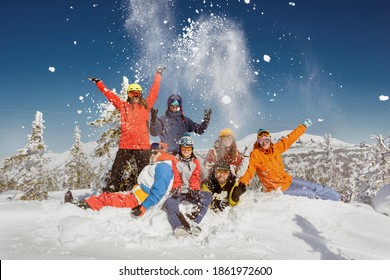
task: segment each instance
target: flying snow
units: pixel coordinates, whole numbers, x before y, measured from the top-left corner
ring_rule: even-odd
[[[267,62],[270,62],[271,59],[270,56],[265,54],[263,57],[263,60]]]
[[[380,102],[381,101],[385,101],[389,100],[389,96],[381,95],[379,97]]]
[[[55,67],[51,66],[47,69],[51,72],[55,72]]]
[[[232,101],[230,97],[226,95],[225,94],[222,98],[222,102],[225,104],[228,104],[232,102],[230,101]]]

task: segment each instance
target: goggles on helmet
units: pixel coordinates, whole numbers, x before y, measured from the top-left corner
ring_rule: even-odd
[[[193,146],[193,142],[191,138],[191,137],[188,136],[184,136],[179,140],[178,144],[181,146]]]
[[[180,101],[176,100],[172,100],[170,103],[170,106],[176,107],[180,107]]]
[[[270,139],[271,135],[268,131],[264,130],[259,132],[258,131],[257,138],[258,138],[269,137]]]

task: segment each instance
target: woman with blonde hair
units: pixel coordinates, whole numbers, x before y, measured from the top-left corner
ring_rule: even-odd
[[[212,148],[208,152],[204,161],[204,165],[207,173],[206,176],[213,173],[214,169],[214,165],[218,162],[225,161],[234,166],[232,171],[234,175],[237,175],[239,168],[242,163],[242,154],[238,151],[236,142],[233,131],[229,128],[225,128],[220,131],[218,139],[215,142]]]

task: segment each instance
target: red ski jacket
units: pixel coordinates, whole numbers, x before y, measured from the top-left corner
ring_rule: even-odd
[[[162,75],[156,72],[153,84],[146,99],[146,107],[139,104],[130,104],[126,101],[122,101],[115,93],[111,91],[104,85],[102,81],[97,82],[97,87],[115,107],[120,112],[121,128],[121,134],[119,144],[119,149],[140,150],[146,150],[150,149],[150,139],[149,135],[148,122],[151,109],[157,99]]]

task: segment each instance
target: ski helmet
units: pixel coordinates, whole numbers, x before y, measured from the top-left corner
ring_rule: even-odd
[[[234,136],[234,134],[232,130],[228,128],[225,128],[221,130],[219,134],[219,137]]]
[[[175,94],[174,94],[170,96],[169,97],[167,101],[168,108],[170,106],[177,106],[181,108],[182,104],[182,99],[179,95]]]
[[[225,160],[220,160],[222,161],[218,161],[214,166],[214,170],[226,170],[230,171],[230,166],[229,162]]]
[[[132,84],[130,84],[127,89],[127,92],[136,91],[140,91],[142,95],[142,88],[139,84],[135,83]]]
[[[257,138],[260,139],[269,138],[270,140],[271,136],[271,135],[269,131],[262,128],[260,128],[257,132]]]
[[[182,146],[188,146],[193,147],[193,141],[191,137],[190,138],[189,134],[185,134],[183,137],[182,136],[178,142],[179,145]]]
[[[167,151],[168,149],[168,145],[166,143],[160,142],[159,143],[155,142],[151,144],[151,150],[158,150]]]

